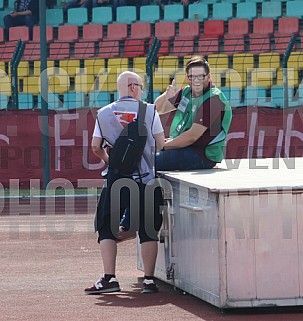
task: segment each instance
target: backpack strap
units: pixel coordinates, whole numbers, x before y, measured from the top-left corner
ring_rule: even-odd
[[[140,100],[139,102],[138,115],[137,119],[139,122],[143,122],[143,123],[145,122],[145,118],[147,106],[147,104]]]

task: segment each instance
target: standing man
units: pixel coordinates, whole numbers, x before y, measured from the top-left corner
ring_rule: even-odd
[[[98,241],[100,245],[104,274],[93,286],[85,289],[85,294],[97,294],[121,291],[120,286],[115,275],[118,234],[113,230],[119,226],[113,226],[114,217],[120,216],[120,221],[126,211],[130,211],[130,221],[134,216],[139,219],[138,229],[141,246],[141,251],[144,269],[143,293],[151,293],[158,292],[158,288],[154,280],[154,272],[157,253],[158,232],[162,223],[162,216],[160,212],[160,206],[162,202],[162,194],[160,186],[155,188],[153,195],[146,195],[145,191],[154,182],[155,174],[154,164],[156,150],[162,150],[164,143],[164,134],[160,119],[153,105],[146,105],[145,121],[148,133],[145,148],[139,166],[139,173],[134,171],[131,182],[136,186],[131,190],[120,189],[120,191],[111,193],[111,189],[114,183],[129,182],[130,180],[125,178],[109,167],[106,175],[107,185],[103,189],[98,204],[95,222],[95,228],[98,233]],[[109,158],[107,151],[103,146],[107,145],[112,146],[121,133],[123,126],[137,117],[139,104],[143,88],[141,77],[135,73],[127,71],[120,74],[117,80],[117,88],[120,98],[115,102],[104,107],[99,110],[97,117],[91,146],[94,154],[108,164]],[[145,212],[145,199],[151,207],[151,199],[154,199],[154,210],[148,213],[153,213],[153,227],[145,225],[145,221],[150,221]],[[120,203],[120,214],[113,209],[116,202]],[[134,197],[133,191],[138,191],[139,200]],[[138,207],[131,206],[134,202],[139,201]]]
[[[157,154],[156,165],[156,169],[165,171],[174,170],[191,170],[208,169],[212,168],[223,159],[225,142],[232,118],[231,108],[225,96],[211,81],[210,68],[208,62],[202,57],[197,56],[190,59],[186,65],[186,77],[189,84],[180,90],[176,90],[174,80],[164,93],[156,99],[155,104],[159,114],[175,111],[170,128],[169,137],[166,142],[162,151]]]
[[[27,26],[29,29],[29,33],[30,39],[32,39],[33,33],[33,28],[35,24],[38,24],[39,20],[39,0],[17,0],[15,3],[15,10],[8,15],[4,16],[4,27],[5,39],[9,41],[9,28],[17,26]]]

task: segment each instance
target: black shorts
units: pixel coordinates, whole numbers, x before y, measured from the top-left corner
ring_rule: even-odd
[[[102,190],[100,198],[98,203],[95,221],[95,230],[99,233],[98,242],[105,239],[111,239],[115,240],[123,215],[129,215],[130,231],[138,231],[140,243],[151,241],[158,241],[158,233],[162,224],[161,206],[163,205],[163,197],[162,188],[157,184],[157,180],[153,181],[146,185],[135,181],[129,178],[124,178],[109,171],[107,176],[106,186]]]

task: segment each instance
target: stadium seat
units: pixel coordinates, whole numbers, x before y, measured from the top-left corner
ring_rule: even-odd
[[[78,40],[80,41],[84,41],[85,42],[89,41],[93,41],[97,42],[103,39],[103,26],[99,24],[85,24],[84,26],[83,24],[82,34],[82,38]]]
[[[23,84],[22,88],[20,85],[19,89],[19,93],[28,93],[36,95],[40,93],[40,77],[32,76],[28,76],[30,77],[25,77],[23,80]]]
[[[241,89],[236,87],[234,88],[226,87],[222,87],[221,90],[229,102],[232,108],[240,107],[244,104],[241,103],[241,97],[242,91]]]
[[[54,27],[58,27],[58,26],[63,24],[64,22],[63,9],[61,8],[55,8],[53,9],[46,9],[46,25],[52,26]]]
[[[118,40],[102,40],[104,41],[99,42],[99,47],[98,52],[96,56],[100,58],[110,58],[117,57],[120,55],[120,51],[119,47],[120,45]]]
[[[248,75],[250,75],[251,71],[254,67],[254,54],[244,53],[242,54],[234,54],[232,58],[232,69],[239,75],[240,79],[240,83],[235,83],[234,81],[236,87],[243,88],[245,87],[247,83],[247,79]]]
[[[3,10],[4,8],[4,0],[1,0],[0,3],[0,10]]]
[[[88,23],[88,9],[83,7],[78,7],[80,8],[71,8],[67,10],[67,24],[73,25],[82,26],[87,23]]]
[[[132,71],[133,71],[140,75],[143,80],[145,80],[146,70],[146,56],[144,57],[135,57],[133,60],[133,67]]]
[[[19,62],[18,69],[18,78],[21,79],[30,75],[30,73],[29,62],[27,61],[22,60]],[[11,75],[11,63],[9,63],[8,74]]]
[[[267,2],[263,1],[265,2],[262,2],[262,17],[265,18],[271,18],[276,19],[282,16],[282,6],[281,2],[274,2],[276,1]]]
[[[73,58],[76,59],[84,59],[91,58],[95,57],[95,43],[93,42],[76,42],[75,44]]]
[[[46,26],[46,41],[48,42],[52,42],[54,39],[54,34],[53,27],[51,26]],[[33,37],[32,42],[40,42],[40,26],[34,26],[33,31]]]
[[[49,92],[61,94],[63,94],[69,91],[70,89],[70,78],[68,74],[63,69],[59,69],[60,73],[53,73],[48,76],[49,90]]]
[[[107,29],[107,37],[104,39],[111,40],[122,40],[127,38],[128,34],[128,25],[125,23],[114,23],[112,24],[108,24]]]
[[[293,1],[286,1],[286,11],[285,16],[288,17],[296,17],[300,19],[302,19],[303,17],[303,2],[300,0],[295,0]]]
[[[95,108],[99,108],[103,107],[107,105],[111,102],[111,96],[110,92],[106,91],[94,91],[89,93],[89,107]]]
[[[9,76],[7,74],[4,69],[0,69],[0,93],[4,95],[11,95],[11,80]]]
[[[91,23],[104,25],[105,26],[113,22],[113,16],[112,7],[100,6],[102,7],[93,7],[92,10],[92,16]]]
[[[212,18],[216,20],[223,20],[227,21],[233,17],[233,7],[232,3],[229,3],[225,1],[226,2],[214,3],[213,6],[213,14]]]
[[[290,67],[286,68],[278,68],[277,71],[277,78],[276,85],[281,86],[285,85],[285,82],[284,77],[283,75],[285,70],[287,77],[287,86],[290,86],[295,87],[299,86],[299,73],[297,69]]]
[[[268,35],[273,33],[274,31],[274,20],[271,18],[257,18],[253,20],[253,34],[257,34]]]
[[[146,56],[145,43],[146,41],[143,39],[126,39],[124,45],[124,50],[123,57],[130,57],[132,58],[137,57]]]
[[[105,59],[99,58],[96,58],[92,59],[85,59],[84,62],[84,68],[86,69],[86,73],[89,75],[93,75],[96,76],[100,73],[104,73],[105,71]]]
[[[63,103],[66,109],[67,108],[69,110],[71,109],[80,108],[85,106],[85,100],[84,93],[78,92],[65,92],[63,96]]]
[[[0,29],[0,42],[4,42],[4,30],[1,26]]]
[[[278,21],[278,31],[274,33],[274,41],[275,45],[274,47],[274,51],[277,52],[284,54],[290,42],[292,35],[300,33],[299,32],[299,19],[295,17],[280,17]],[[296,43],[295,42],[293,49],[294,52],[297,48]]]
[[[232,35],[226,34],[224,37],[224,52],[227,54],[231,55],[237,53],[244,53],[245,51],[245,39],[243,35]]]
[[[48,104],[48,109],[51,110],[57,110],[61,108],[62,106],[62,102],[61,102],[58,94],[54,93],[48,93],[46,99],[48,100],[46,100]],[[41,95],[38,95],[38,103],[37,108],[41,109],[42,107],[42,100]]]
[[[187,78],[185,73],[184,70],[180,70],[176,71],[176,72],[174,76],[176,87],[177,88],[182,88],[188,84]]]
[[[33,109],[34,107],[34,103],[33,94],[27,93],[19,93],[18,96],[18,109],[21,110],[26,110]]]
[[[131,23],[136,21],[137,20],[137,16],[136,11],[137,10],[136,6],[118,6],[116,9],[116,22],[118,23],[122,23],[131,24]]]
[[[177,36],[189,38],[193,38],[191,39],[198,37],[200,34],[200,26],[198,21],[181,21],[179,24],[179,30]]]
[[[206,55],[217,53],[219,52],[219,38],[215,37],[208,37],[200,36],[200,38],[198,40],[198,45],[197,52],[198,54],[203,56]]]
[[[147,5],[145,6],[141,6],[140,9],[140,22],[145,22],[154,23],[160,20],[160,9],[159,5]]]
[[[7,109],[9,98],[9,96],[5,94],[2,94],[1,92],[0,97],[0,109]],[[0,88],[1,86],[1,81],[0,83]]]
[[[208,4],[203,2],[204,3],[198,2],[200,3],[192,3],[188,5],[188,18],[189,20],[204,21],[206,18],[207,20],[209,15],[208,12]]]
[[[182,4],[170,4],[168,5],[164,5],[164,16],[163,21],[167,21],[178,22],[184,20],[184,5]]]
[[[78,92],[88,93],[94,90],[95,90],[95,77],[94,75],[83,72],[78,72],[75,77],[75,81],[74,79],[75,85],[75,91]]]
[[[130,38],[137,39],[147,39],[151,37],[151,24],[147,22],[135,22],[131,24],[131,27]]]
[[[8,62],[12,60],[11,59],[15,50],[17,42],[18,41],[10,41],[8,42],[0,43],[0,61]]]
[[[285,95],[283,86],[272,86],[270,90],[271,100],[271,106],[275,108],[284,108],[285,106],[285,98],[287,97],[284,98]],[[287,95],[288,95],[287,99],[288,101],[292,101],[293,99],[293,93],[294,89],[291,85],[288,89]]]
[[[23,42],[27,42],[30,40],[29,35],[29,28],[26,26],[15,26],[17,27],[13,27],[9,28],[9,39],[10,41],[19,40],[19,39],[23,41]]]
[[[275,33],[274,36],[274,47],[272,51],[279,53],[284,54],[290,43],[292,35],[291,34],[287,34]],[[296,43],[295,42],[293,49],[294,51],[297,50],[296,45]]]
[[[36,42],[38,43],[27,43],[25,44],[25,48],[24,50],[22,59],[25,60],[32,61],[39,60],[39,62],[41,58],[40,47],[40,42]]]
[[[49,59],[52,60],[60,60],[65,59],[70,57],[70,47],[69,43],[65,43],[63,42],[61,43],[57,42],[53,42],[55,43],[50,43],[49,52]]]
[[[224,21],[222,20],[208,20],[204,22],[204,36],[207,37],[219,37],[223,36],[225,31],[224,28]]]
[[[250,33],[249,39],[250,37],[249,44],[249,52],[254,54],[258,54],[264,52],[271,52],[270,37],[269,35],[251,34]]]
[[[169,40],[174,38],[176,32],[175,29],[175,24],[174,22],[162,21],[160,22],[156,22],[155,25],[155,37],[156,37],[160,40]]]
[[[222,68],[226,70],[229,68],[229,58],[227,54],[209,54],[207,60],[210,65],[211,69],[216,68]]]
[[[246,19],[232,19],[228,21],[228,32],[223,36],[230,35],[235,36],[242,35],[248,35],[249,33],[249,21]]]
[[[80,60],[78,59],[67,59],[63,60],[60,60],[59,63],[59,68],[64,70],[69,76],[75,76],[78,71],[79,73],[80,65]],[[61,74],[61,69],[60,72]]]
[[[74,42],[78,41],[79,35],[78,30],[78,26],[74,25],[63,25],[58,27],[58,39],[55,40],[58,42]]]
[[[258,87],[247,86],[244,91],[244,100],[243,105],[246,106],[259,106],[259,100],[260,98],[264,100],[265,100],[266,96],[266,90],[265,88],[260,86]]]
[[[41,61],[39,60],[35,60],[34,62],[33,75],[36,76],[40,76],[41,72]],[[48,60],[47,63],[47,73],[49,74],[53,73],[55,64],[56,63],[52,60]]]
[[[162,56],[158,58],[158,66],[155,70],[156,73],[166,74],[168,76],[173,76],[179,68],[179,57],[175,55],[175,56],[169,55],[171,56]]]
[[[186,37],[180,36],[176,36],[173,42],[173,47],[172,54],[181,57],[188,55],[190,55],[194,53],[194,39]]]
[[[242,19],[246,19],[251,20],[257,17],[257,4],[254,2],[249,2],[245,1],[247,2],[237,3],[237,9],[236,18]]]

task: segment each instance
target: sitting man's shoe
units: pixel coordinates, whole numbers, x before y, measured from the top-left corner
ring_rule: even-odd
[[[85,289],[85,293],[88,294],[99,294],[106,293],[117,292],[121,291],[118,281],[116,278],[112,278],[108,281],[107,282],[104,278],[100,278],[94,285],[90,287]]]
[[[154,281],[155,280],[152,280],[144,279],[143,284],[143,289],[142,293],[147,293],[145,294],[151,293],[155,293],[159,292],[159,288],[158,287]]]

